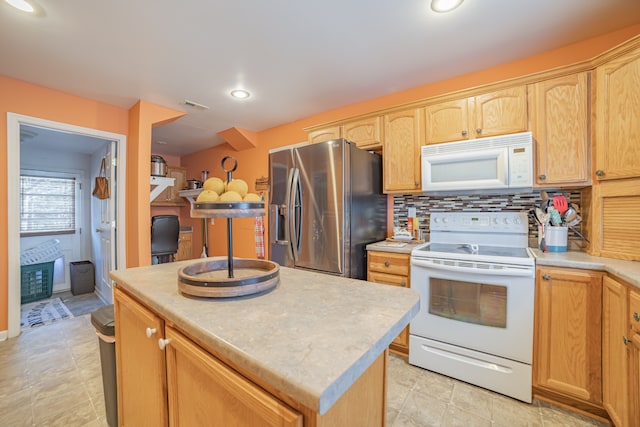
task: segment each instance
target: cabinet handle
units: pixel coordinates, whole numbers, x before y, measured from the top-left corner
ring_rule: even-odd
[[[468,133],[467,130],[463,130],[461,133],[462,136],[467,136]]]
[[[414,182],[414,185],[416,188],[420,186],[420,183],[418,182]]]
[[[640,322],[640,314],[638,312],[634,312],[633,317],[635,321]]]
[[[155,334],[157,332],[156,328],[153,328],[147,327],[145,332],[147,337],[147,338],[151,338],[151,336]]]
[[[167,345],[171,342],[171,339],[166,339],[160,338],[158,341],[159,348],[162,350],[164,350]]]
[[[476,131],[477,134],[482,134],[482,130],[481,128],[477,128]]]
[[[401,282],[400,286],[402,287],[406,287],[407,286],[405,281],[404,281],[402,282]]]
[[[601,177],[605,175],[604,171],[602,170],[596,170],[595,174],[597,175],[595,176]]]
[[[542,280],[547,280],[545,281],[551,280],[551,276],[548,274],[543,274],[542,278],[544,279]]]
[[[389,261],[385,261],[384,266],[388,268],[390,265]]]
[[[546,175],[539,175],[539,180],[543,181],[546,180]]]
[[[626,345],[629,344],[630,340],[625,336],[621,337],[623,338],[623,342],[625,346]]]

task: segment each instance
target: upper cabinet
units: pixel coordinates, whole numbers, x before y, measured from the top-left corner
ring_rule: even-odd
[[[171,178],[175,178],[174,185],[166,188],[151,202],[151,206],[182,206],[186,205],[186,201],[178,193],[185,188],[186,184],[187,169],[182,167],[169,166],[167,177]]]
[[[415,193],[421,191],[421,148],[423,140],[423,108],[412,108],[387,114],[384,117],[383,171],[383,188],[385,193]]]
[[[332,140],[337,139],[341,137],[341,126],[338,125],[314,130],[308,132],[308,139],[309,143],[318,143]]]
[[[344,138],[355,143],[359,148],[376,150],[381,148],[382,144],[382,116],[373,116],[355,120],[347,121],[338,124],[320,128],[313,129],[308,132],[308,141],[311,143],[319,143],[340,138]]]
[[[342,136],[348,140],[355,142],[358,147],[363,149],[370,148],[379,148],[382,144],[382,116],[375,116],[358,120],[347,122],[342,125]]]
[[[640,177],[640,48],[634,50],[610,61],[596,69],[596,110],[596,141],[595,148],[596,152],[595,179],[601,180],[636,177]]]
[[[590,149],[590,126],[589,113],[590,98],[589,93],[590,85],[589,72],[583,72],[536,83],[530,86],[529,94],[531,127],[536,144],[536,163],[535,184],[540,187],[551,186],[589,185],[590,181],[589,157]]]
[[[523,85],[466,98],[427,105],[425,109],[425,136],[426,144],[434,144],[453,141],[528,131],[527,100],[527,87]]]

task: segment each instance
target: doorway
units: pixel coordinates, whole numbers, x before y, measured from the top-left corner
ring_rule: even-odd
[[[20,331],[20,217],[20,166],[26,162],[21,162],[21,139],[35,138],[34,134],[48,136],[37,143],[32,141],[29,154],[49,149],[59,153],[76,156],[83,155],[87,160],[87,171],[83,189],[85,213],[91,217],[84,222],[83,230],[79,234],[80,248],[74,247],[71,257],[96,258],[96,288],[103,293],[102,298],[110,302],[112,297],[111,282],[108,278],[108,271],[125,265],[125,218],[124,214],[125,188],[125,170],[126,136],[97,130],[20,115],[8,113],[8,142],[7,146],[8,174],[8,262],[8,327],[9,337],[18,335]],[[108,158],[107,174],[111,188],[112,197],[103,201],[90,196],[93,185],[93,178],[98,172],[95,166],[100,164],[102,158]],[[60,169],[60,162],[54,162],[50,169]],[[100,225],[96,225],[95,220],[104,222]],[[69,277],[68,267],[64,277]],[[105,284],[109,289],[105,293]]]

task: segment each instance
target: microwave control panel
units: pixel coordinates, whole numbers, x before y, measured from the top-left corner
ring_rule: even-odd
[[[531,144],[509,147],[509,179],[510,187],[529,187],[533,185],[533,157]]]

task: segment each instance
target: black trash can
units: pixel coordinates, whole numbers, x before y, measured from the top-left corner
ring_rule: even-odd
[[[74,296],[77,295],[94,292],[95,288],[95,271],[93,263],[90,261],[78,261],[76,262],[70,262],[70,278],[71,292]]]
[[[102,373],[107,422],[110,427],[115,427],[118,425],[117,418],[117,398],[116,375],[115,335],[114,305],[109,305],[92,312],[91,317],[91,322],[96,329],[96,332],[99,338],[99,344]]]

